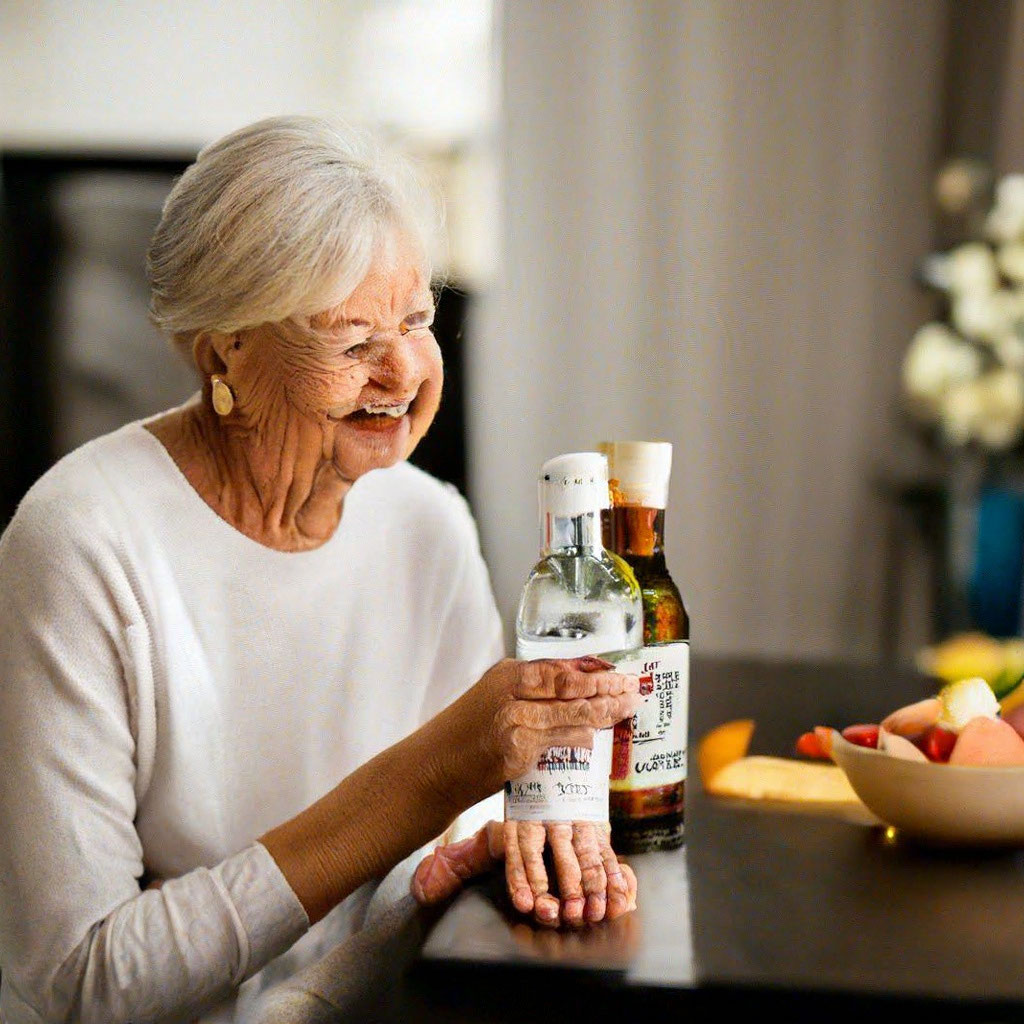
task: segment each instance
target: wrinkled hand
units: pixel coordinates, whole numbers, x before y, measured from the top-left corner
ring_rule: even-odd
[[[488,871],[504,859],[507,889],[517,911],[531,915],[543,927],[558,927],[561,923],[573,927],[615,919],[636,908],[637,879],[631,868],[616,856],[610,845],[610,828],[607,823],[577,822],[491,822],[470,839],[440,847],[419,864],[412,882],[412,893],[421,904],[430,905],[450,898],[468,879]],[[543,855],[545,840],[552,849],[558,895],[552,892]]]
[[[472,763],[465,769],[480,778],[483,786],[479,799],[500,789],[506,780],[519,777],[535,764],[542,751],[557,746],[593,748],[594,733],[634,714],[639,703],[639,677],[617,673],[610,662],[589,656],[576,659],[548,659],[524,662],[506,658],[494,665],[468,693],[447,710],[459,717],[473,739],[465,746]]]

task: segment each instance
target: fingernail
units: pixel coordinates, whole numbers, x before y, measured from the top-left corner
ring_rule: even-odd
[[[533,902],[532,895],[528,889],[521,888],[516,890],[513,896],[513,904],[517,910],[523,913],[527,913],[531,911],[533,907]]]
[[[550,922],[555,920],[557,916],[557,908],[547,903],[538,905],[536,910],[538,917],[545,921]]]
[[[585,916],[588,921],[594,922],[599,921],[604,917],[606,905],[606,901],[604,895],[592,895],[587,897],[585,911]]]
[[[590,655],[577,659],[577,669],[587,672],[591,671],[608,670],[615,668],[614,663],[601,658]]]
[[[440,858],[435,855],[431,860],[426,870],[426,874],[423,883],[427,884],[438,881],[443,872],[442,871]]]
[[[572,897],[565,900],[563,904],[563,920],[570,925],[577,925],[582,924],[585,901],[583,897]]]

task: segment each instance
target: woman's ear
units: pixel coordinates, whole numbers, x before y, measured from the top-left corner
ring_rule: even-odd
[[[208,377],[215,374],[224,375],[228,369],[229,352],[234,350],[236,338],[234,334],[225,334],[218,332],[202,332],[197,334],[193,342],[193,358],[202,375]]]

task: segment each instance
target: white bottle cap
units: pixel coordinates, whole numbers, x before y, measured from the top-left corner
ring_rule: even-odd
[[[658,509],[665,509],[667,502],[672,456],[672,444],[667,442],[601,442],[598,447],[607,457],[609,465],[609,476],[615,481],[625,504]]]
[[[542,466],[539,483],[539,498],[542,523],[545,513],[562,517],[570,517],[610,507],[608,483],[608,464],[605,456],[597,452],[582,452],[561,455],[546,461]]]

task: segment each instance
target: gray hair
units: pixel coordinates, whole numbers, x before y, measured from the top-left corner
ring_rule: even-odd
[[[364,278],[378,246],[389,231],[404,230],[421,246],[426,271],[441,225],[441,205],[408,160],[388,150],[367,133],[344,124],[308,116],[283,116],[263,119],[206,146],[171,190],[146,256],[151,290],[150,314],[154,323],[173,338],[184,354],[196,334],[205,331],[234,332],[263,324],[316,313],[343,302]]]

